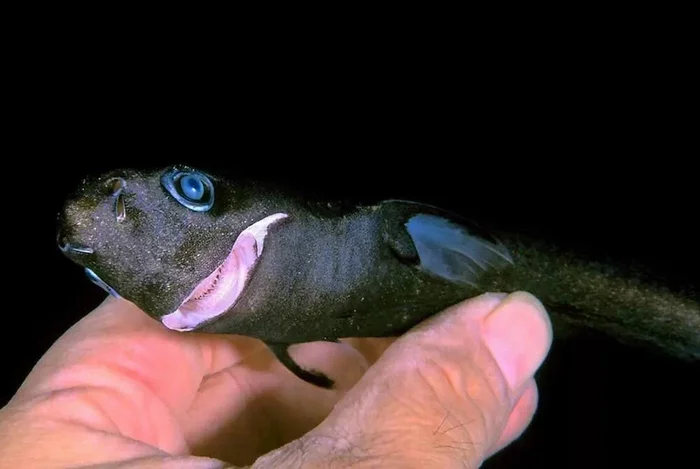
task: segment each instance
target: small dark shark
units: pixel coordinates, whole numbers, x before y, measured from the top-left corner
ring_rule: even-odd
[[[489,291],[527,291],[540,298],[556,322],[598,329],[626,343],[649,346],[683,359],[700,359],[700,303],[694,291],[671,291],[649,278],[580,257],[573,253],[521,235],[486,229],[438,208],[414,202],[388,200],[369,206],[338,209],[250,181],[232,182],[184,165],[157,171],[118,170],[84,181],[59,216],[58,244],[65,255],[84,268],[92,280],[113,295],[128,299],[171,330],[239,334],[262,339],[291,372],[314,385],[331,388],[333,381],[320,372],[303,369],[290,358],[287,349],[292,344],[315,341],[334,341],[347,337],[379,337],[399,335],[427,317],[459,301]]]

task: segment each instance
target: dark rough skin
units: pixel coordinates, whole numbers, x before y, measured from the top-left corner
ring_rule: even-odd
[[[286,355],[288,344],[341,338],[396,335],[451,304],[486,291],[526,290],[541,298],[556,323],[594,327],[630,344],[650,346],[682,358],[700,359],[700,303],[695,292],[671,292],[649,280],[561,251],[554,247],[507,233],[489,233],[463,221],[471,235],[493,242],[492,234],[509,250],[512,260],[477,271],[473,285],[450,281],[422,268],[416,248],[405,224],[415,214],[432,213],[451,219],[450,215],[417,203],[390,201],[342,212],[318,210],[321,205],[256,184],[220,180],[210,174],[216,193],[214,205],[208,212],[196,212],[183,206],[164,190],[160,181],[162,172],[144,173],[121,170],[86,181],[67,204],[59,220],[59,244],[89,247],[92,253],[63,250],[73,261],[94,271],[104,282],[156,319],[175,310],[194,287],[223,261],[242,230],[271,214],[286,213],[289,217],[272,226],[266,239],[263,253],[239,301],[225,314],[199,327],[198,331],[247,335],[264,340],[290,370],[301,378],[320,386],[332,386],[332,381],[318,373],[301,369]],[[114,197],[113,177],[125,180],[119,209]],[[126,216],[119,222],[117,216],[122,210]]]

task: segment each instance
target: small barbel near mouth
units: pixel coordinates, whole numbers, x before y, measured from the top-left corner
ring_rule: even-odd
[[[93,254],[95,249],[85,246],[68,242],[66,239],[59,236],[59,238],[57,241],[59,247],[62,252],[67,253],[92,254]]]
[[[73,253],[74,252],[85,254],[92,254],[94,253],[94,249],[87,247],[82,246],[78,246],[68,245],[70,246],[66,249],[70,249]]]

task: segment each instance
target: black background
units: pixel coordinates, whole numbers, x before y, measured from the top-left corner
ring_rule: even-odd
[[[118,167],[156,167],[176,162],[270,180],[329,197],[369,200],[386,197],[409,198],[442,205],[464,214],[568,243],[594,254],[612,254],[620,263],[634,258],[651,266],[662,280],[698,284],[697,177],[693,159],[698,153],[687,124],[658,94],[650,98],[647,86],[606,76],[525,81],[508,75],[484,77],[479,83],[453,83],[448,93],[435,86],[421,88],[420,97],[400,79],[379,82],[368,78],[339,85],[318,82],[292,86],[288,75],[248,76],[244,84],[236,73],[220,76],[213,72],[194,83],[182,80],[177,66],[155,78],[144,76],[139,64],[129,67],[93,64],[94,56],[85,55],[75,62],[48,61],[39,73],[27,75],[28,88],[13,120],[18,144],[5,161],[4,243],[8,299],[5,303],[4,358],[2,403],[9,399],[39,357],[61,333],[100,302],[104,295],[55,248],[55,217],[65,196],[85,174]],[[484,467],[505,467],[552,463],[560,467],[589,467],[694,458],[700,406],[698,396],[698,367],[620,346],[594,333],[556,344],[538,376],[541,403],[534,422],[524,436]]]

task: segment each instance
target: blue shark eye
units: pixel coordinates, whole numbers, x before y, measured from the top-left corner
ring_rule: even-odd
[[[184,196],[193,201],[199,201],[204,196],[205,188],[204,184],[201,179],[195,176],[191,175],[186,175],[180,179],[180,185],[183,192]]]
[[[194,211],[207,211],[213,206],[214,200],[214,187],[212,181],[204,174],[193,170],[183,171],[175,169],[171,169],[163,174],[161,178],[161,182],[164,187],[170,194],[174,198],[182,205]]]

